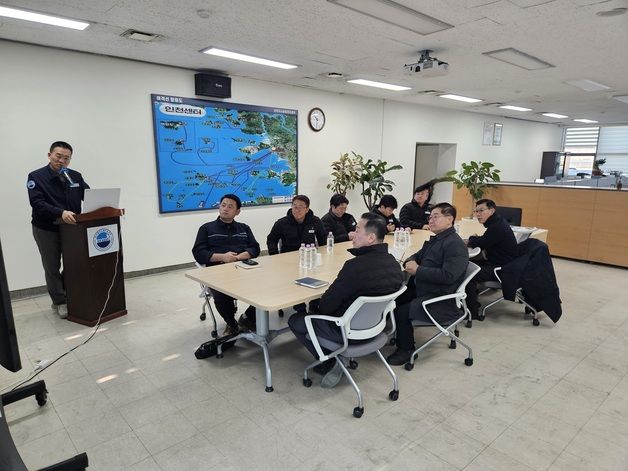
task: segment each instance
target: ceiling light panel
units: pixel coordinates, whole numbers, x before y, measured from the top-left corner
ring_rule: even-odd
[[[482,101],[481,99],[477,99],[469,97],[461,96],[453,94],[446,94],[442,95],[439,95],[440,98],[444,98],[469,103],[477,103]]]
[[[528,70],[540,70],[555,67],[555,66],[536,57],[513,48],[506,48],[492,51],[484,52],[482,54],[500,61]]]
[[[598,123],[598,121],[594,120],[593,120],[582,118],[578,119],[574,119],[573,121],[580,122],[588,124]]]
[[[560,114],[554,113],[542,113],[542,115],[547,117],[559,119],[568,118],[568,117],[569,116]]]
[[[395,91],[402,91],[409,90],[412,88],[408,87],[379,82],[362,79],[354,79],[346,81],[349,83],[372,87],[385,89]]]
[[[387,23],[422,35],[426,35],[453,28],[454,26],[401,4],[391,0],[328,0],[328,2],[348,9]]]
[[[580,80],[566,81],[565,83],[579,88],[585,91],[598,91],[610,89],[610,87],[600,83],[591,80],[585,79]]]
[[[211,47],[202,51],[203,53],[216,56],[258,64],[283,69],[293,69],[299,66],[266,59],[239,53]]]
[[[614,99],[628,104],[628,95],[622,95],[620,96],[613,96]]]
[[[511,105],[502,105],[504,106],[499,106],[499,108],[515,111],[525,112],[530,111],[532,110],[528,108]]]
[[[90,23],[38,13],[22,10],[0,6],[0,16],[45,24],[79,30],[85,30],[90,24]]]

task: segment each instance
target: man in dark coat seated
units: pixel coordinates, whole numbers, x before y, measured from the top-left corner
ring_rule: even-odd
[[[341,317],[349,306],[360,296],[382,296],[396,292],[401,288],[403,277],[399,264],[392,255],[388,253],[388,245],[383,242],[386,232],[385,222],[381,217],[371,213],[364,213],[358,222],[352,242],[353,248],[347,250],[355,257],[345,262],[337,277],[320,299],[318,314]],[[310,339],[306,337],[307,331],[305,321],[306,313],[296,313],[289,320],[289,326],[296,337],[317,360],[318,356]],[[334,387],[342,378],[342,370],[333,357],[315,367],[314,371],[325,375],[321,384],[324,387]],[[313,319],[313,325],[318,335],[333,341],[344,342],[339,325],[319,319]]]
[[[433,193],[435,181],[431,179],[431,181],[417,187],[414,191],[413,200],[405,205],[401,208],[399,220],[401,225],[404,227],[409,227],[413,229],[428,229],[428,220],[431,208],[429,203]]]
[[[341,194],[334,194],[330,200],[330,208],[328,213],[324,215],[321,219],[326,231],[333,233],[335,243],[352,240],[357,223],[354,217],[350,214],[346,212],[349,202],[347,198]]]
[[[497,281],[493,268],[503,266],[516,258],[518,253],[516,238],[507,220],[500,215],[496,208],[495,202],[489,199],[481,199],[476,202],[474,214],[477,218],[487,229],[482,236],[470,236],[466,246],[472,248],[479,247],[485,254],[486,260],[473,261],[479,265],[482,270],[466,285],[467,305],[472,315],[472,318],[481,320],[478,315],[480,305],[478,301],[477,282]]]
[[[425,242],[421,250],[404,262],[404,270],[412,276],[408,282],[408,289],[397,300],[395,316],[397,330],[396,337],[397,350],[386,359],[390,365],[402,365],[409,361],[412,353],[415,349],[412,320],[431,322],[422,305],[423,301],[444,295],[454,293],[465,277],[468,261],[468,251],[463,241],[453,228],[457,210],[448,203],[441,203],[433,206],[429,219],[429,228],[435,235]],[[434,304],[429,310],[437,322],[446,324],[459,318],[461,313],[454,299]]]

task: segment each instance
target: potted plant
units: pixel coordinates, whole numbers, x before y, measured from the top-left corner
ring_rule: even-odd
[[[347,191],[354,189],[356,184],[360,182],[362,172],[363,158],[361,155],[352,152],[353,158],[347,153],[341,154],[339,160],[333,161],[331,165],[332,171],[331,175],[332,179],[330,183],[326,187],[331,190],[336,194],[346,195]]]
[[[595,159],[593,163],[592,176],[603,176],[604,174],[600,167],[606,163],[606,159],[604,158],[600,158],[602,159]]]
[[[362,173],[360,178],[360,182],[362,186],[361,196],[369,212],[376,203],[386,192],[390,192],[395,184],[392,180],[386,179],[385,174],[390,171],[395,170],[402,169],[402,165],[394,165],[387,168],[388,162],[380,160],[376,161],[370,159],[362,163]]]
[[[488,162],[472,161],[468,163],[462,163],[460,171],[453,170],[446,173],[446,178],[457,186],[458,189],[465,187],[470,194],[472,201],[471,209],[475,208],[475,202],[483,197],[487,189],[492,186],[491,183],[500,181],[499,170],[495,168],[494,164]]]

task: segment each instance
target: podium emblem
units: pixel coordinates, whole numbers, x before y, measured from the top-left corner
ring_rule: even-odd
[[[109,253],[116,252],[119,250],[119,243],[117,233],[117,228],[115,224],[105,226],[91,227],[87,229],[88,246],[89,250],[89,256],[92,257]]]

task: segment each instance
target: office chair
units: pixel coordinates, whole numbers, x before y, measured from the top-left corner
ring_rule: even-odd
[[[198,296],[204,300],[202,307],[202,311],[199,317],[201,321],[206,321],[206,308],[208,309],[212,319],[213,325],[213,329],[211,333],[212,338],[217,338],[217,326],[216,319],[214,315],[212,307],[210,302],[212,298],[212,294],[210,288],[205,285],[200,283],[201,291]],[[202,268],[206,265],[202,265],[195,261],[197,268]]]
[[[532,315],[532,322],[535,327],[541,324],[537,316],[537,310],[528,303],[527,303],[522,293],[522,289],[518,288],[515,292],[515,298],[517,302],[525,305],[525,315]],[[485,289],[479,294],[483,294],[490,290],[502,290],[502,280],[499,274],[503,267],[497,267],[493,270],[498,281],[491,281],[483,282],[482,284]],[[505,299],[502,291],[502,295],[482,308],[482,313],[478,316],[480,321],[484,321],[487,309],[497,304]]]
[[[409,361],[403,366],[407,371],[411,371],[414,367],[415,359],[419,353],[426,348],[441,336],[450,337],[450,349],[456,349],[456,342],[460,342],[468,351],[468,356],[464,361],[466,366],[471,366],[473,362],[472,349],[459,338],[458,324],[466,319],[471,320],[471,314],[466,305],[466,296],[465,289],[470,280],[480,271],[480,267],[472,262],[468,262],[464,280],[462,282],[454,293],[437,297],[423,301],[422,305],[431,322],[425,321],[412,320],[413,327],[436,327],[438,332],[413,352]],[[429,310],[432,305],[449,299],[454,299],[456,303],[456,307],[462,310],[462,315],[453,321],[446,323],[440,323],[435,320]]]
[[[508,221],[511,226],[521,226],[522,216],[522,208],[508,207],[500,206],[496,208],[496,209],[499,214]]]
[[[336,317],[321,315],[307,315],[305,319],[308,335],[314,346],[320,359],[305,367],[303,381],[304,387],[310,387],[312,382],[308,375],[308,371],[312,368],[331,358],[335,359],[342,369],[357,395],[358,404],[353,411],[353,416],[359,418],[363,415],[364,410],[362,393],[344,363],[345,358],[349,360],[349,369],[357,369],[357,362],[353,359],[376,353],[393,380],[393,388],[389,393],[389,399],[393,401],[397,400],[399,396],[397,377],[379,350],[388,342],[388,337],[396,328],[393,313],[395,306],[395,299],[406,290],[405,284],[397,292],[383,296],[360,296],[351,304],[342,317]],[[312,319],[319,319],[335,323],[341,330],[343,342],[339,343],[318,336],[312,324]],[[387,319],[391,318],[391,327],[389,332],[385,332]],[[351,339],[360,342],[348,344]],[[324,354],[323,347],[331,353]]]

